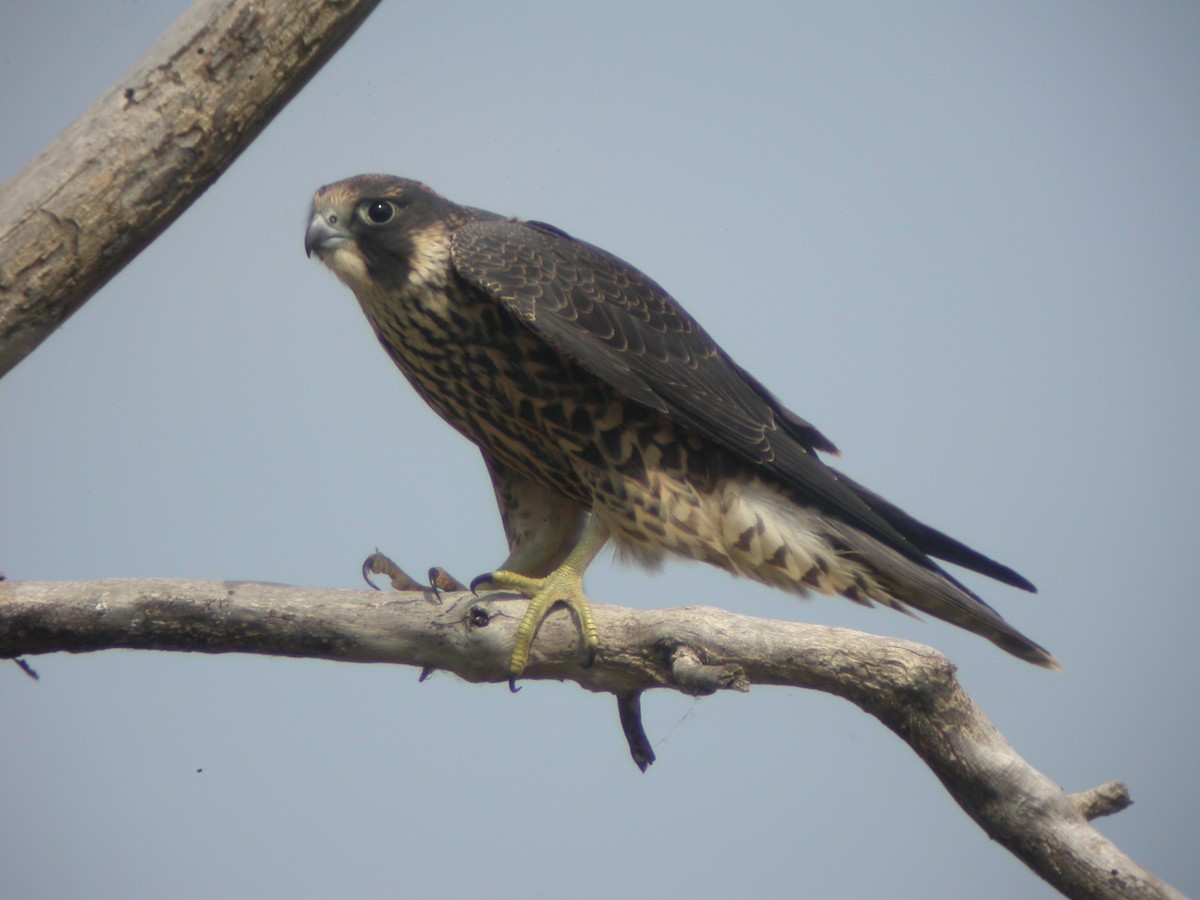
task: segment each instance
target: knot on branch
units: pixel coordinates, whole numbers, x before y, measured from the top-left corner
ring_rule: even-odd
[[[707,695],[723,689],[730,689],[742,692],[749,692],[750,682],[741,666],[732,664],[724,665],[710,665],[703,662],[698,654],[693,648],[681,645],[673,648],[669,660],[672,680],[687,692],[698,695]]]
[[[1068,798],[1078,811],[1089,821],[1099,817],[1115,814],[1131,806],[1133,802],[1125,784],[1117,779],[1081,792],[1068,795]]]

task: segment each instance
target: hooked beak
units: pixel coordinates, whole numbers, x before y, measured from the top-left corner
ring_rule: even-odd
[[[305,252],[310,258],[315,251],[320,256],[323,252],[332,250],[351,239],[350,233],[340,226],[338,215],[329,212],[314,211],[305,234]]]

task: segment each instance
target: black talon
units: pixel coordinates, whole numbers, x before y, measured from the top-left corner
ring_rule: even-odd
[[[371,588],[378,591],[382,589],[370,578],[371,574],[383,574],[389,577],[392,590],[405,591],[424,590],[424,586],[413,579],[405,572],[397,566],[395,562],[377,549],[364,562],[362,566],[362,574],[364,579]]]
[[[428,571],[427,575],[429,580],[429,589],[440,604],[442,600],[442,593],[437,583],[438,577],[438,567],[431,567]]]
[[[493,573],[487,572],[474,578],[469,584],[469,588],[474,595],[478,596],[478,591],[477,589],[479,585],[490,581]]]
[[[596,659],[597,653],[597,649],[593,647],[589,647],[587,651],[587,657],[583,667],[586,669],[592,667]]]
[[[371,578],[372,570],[372,566],[375,557],[372,555],[363,562],[361,570],[362,576],[371,589],[377,591],[382,590],[379,586],[373,582]]]
[[[522,689],[516,685],[516,676],[511,676],[508,681],[510,692],[514,694],[520,691]]]

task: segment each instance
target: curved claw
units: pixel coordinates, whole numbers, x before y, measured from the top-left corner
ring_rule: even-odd
[[[430,569],[428,574],[431,585],[440,591],[445,592],[459,592],[467,590],[467,587],[443,568],[439,566],[435,566]]]
[[[469,583],[468,587],[474,595],[478,596],[478,586],[491,581],[493,573],[491,572],[487,572],[476,577]]]
[[[370,574],[382,574],[388,576],[393,590],[404,591],[425,590],[425,586],[415,581],[392,560],[377,549],[364,562],[362,566],[362,574],[364,579],[374,590],[381,590],[371,579]]]
[[[429,588],[440,605],[442,599],[442,593],[438,585],[438,567],[431,567],[428,571]]]
[[[514,694],[519,692],[522,688],[516,685],[516,676],[510,676],[508,681],[510,692]]]
[[[374,558],[373,556],[367,558],[362,565],[361,572],[364,580],[372,590],[379,591],[382,589],[371,579],[372,569],[372,565]]]

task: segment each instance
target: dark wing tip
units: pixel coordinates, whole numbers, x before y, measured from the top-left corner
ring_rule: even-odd
[[[1064,670],[1062,664],[1050,653],[1044,648],[1014,630],[1008,633],[998,633],[990,636],[991,640],[1002,649],[1028,662],[1046,669],[1058,671]]]
[[[980,573],[1007,585],[1033,593],[1038,592],[1034,584],[1011,568],[996,561],[938,530],[921,522],[889,501],[836,470],[837,477],[853,490],[864,502],[928,556]]]

